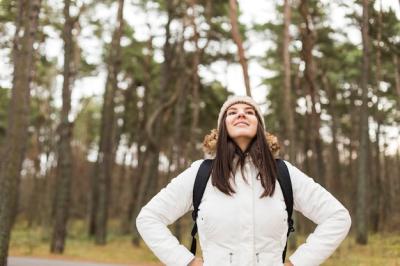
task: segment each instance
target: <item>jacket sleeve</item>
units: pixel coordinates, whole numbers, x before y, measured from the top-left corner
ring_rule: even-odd
[[[172,235],[171,231],[167,227],[193,208],[192,203],[192,198],[194,182],[196,175],[202,160],[198,160],[176,177],[164,188],[149,201],[141,210],[136,220],[136,226],[144,241],[153,252],[164,264],[168,265],[181,266],[188,265],[194,256],[187,248],[180,244],[176,237]]]
[[[301,212],[305,216],[317,225],[313,233],[308,236],[305,243],[299,246],[289,258],[292,263],[296,266],[310,266],[319,265],[325,261],[335,250],[347,235],[351,225],[351,218],[347,209],[334,197],[325,189],[311,178],[291,164],[285,161],[288,168],[291,179],[293,189],[294,209]]]

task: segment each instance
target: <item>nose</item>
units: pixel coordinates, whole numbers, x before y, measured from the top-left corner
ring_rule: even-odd
[[[240,119],[240,117],[245,117],[246,115],[245,111],[243,110],[239,110],[237,114],[237,115]]]

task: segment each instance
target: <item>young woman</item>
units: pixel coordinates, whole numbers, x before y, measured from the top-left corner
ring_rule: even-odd
[[[285,247],[288,229],[286,205],[277,177],[277,169],[273,155],[268,145],[265,135],[265,124],[259,107],[252,98],[244,96],[236,96],[228,99],[221,108],[218,120],[218,130],[212,172],[199,207],[197,222],[200,243],[202,250],[202,258],[196,257],[173,236],[167,227],[193,208],[192,200],[194,181],[202,160],[195,161],[191,166],[175,178],[150,201],[141,211],[136,220],[137,227],[143,239],[153,252],[164,264],[174,266],[198,265],[211,266],[238,265],[236,266],[259,265],[267,266],[283,265],[308,266],[319,265],[331,255],[348,233],[351,223],[351,219],[345,207],[327,191],[305,174],[288,162],[284,160],[289,172],[293,191],[294,209],[298,211],[317,224],[315,231],[308,236],[305,243],[299,246],[284,265],[282,261],[282,253]]]

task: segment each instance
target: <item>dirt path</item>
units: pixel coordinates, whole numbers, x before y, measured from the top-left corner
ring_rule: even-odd
[[[8,257],[8,266],[162,266],[162,264],[154,263],[129,264],[113,264],[89,262],[75,261],[59,260],[51,259],[47,259],[28,257]]]

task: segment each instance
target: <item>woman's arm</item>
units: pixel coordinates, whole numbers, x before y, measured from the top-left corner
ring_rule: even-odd
[[[299,246],[297,250],[290,256],[290,261],[296,266],[308,266],[319,265],[331,255],[347,235],[351,225],[351,218],[346,208],[325,189],[297,168],[289,163],[285,161],[289,171],[293,189],[294,209],[299,211],[310,220],[317,224],[317,226],[313,233],[308,236],[305,243]]]
[[[180,244],[176,237],[172,235],[167,226],[173,223],[192,208],[192,198],[194,182],[196,175],[202,160],[195,162],[187,169],[175,178],[143,207],[136,220],[136,225],[139,232],[145,242],[153,252],[164,264],[174,266],[187,266],[192,260],[194,256],[187,248]]]

